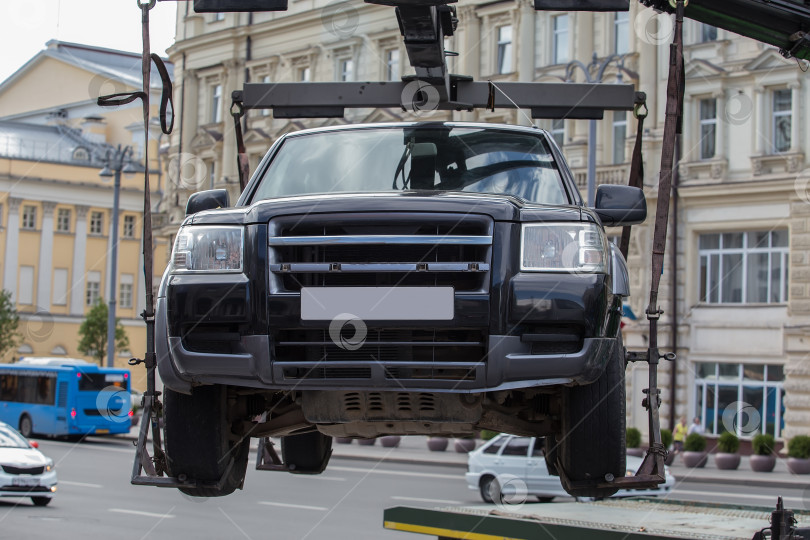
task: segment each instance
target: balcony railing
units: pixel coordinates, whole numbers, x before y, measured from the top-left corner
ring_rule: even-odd
[[[628,184],[629,179],[630,163],[622,163],[624,164],[596,166],[596,185],[606,184],[623,185]],[[587,188],[587,168],[572,169],[577,187],[583,194]]]

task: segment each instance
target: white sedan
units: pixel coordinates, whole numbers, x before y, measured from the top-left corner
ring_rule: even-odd
[[[0,497],[30,497],[36,506],[44,506],[49,504],[56,490],[57,479],[53,461],[42,454],[36,447],[37,442],[30,442],[14,429],[5,423],[0,422]]]
[[[479,491],[484,502],[492,503],[495,495],[501,493],[505,499],[520,502],[527,496],[534,496],[541,502],[550,502],[555,497],[569,497],[561,485],[559,477],[549,474],[543,452],[543,438],[532,438],[502,434],[495,437],[468,455],[468,471],[465,478],[470,489]],[[674,479],[667,470],[665,483],[651,489],[627,490],[620,490],[613,497],[644,496],[654,496],[668,493],[674,485]],[[627,475],[632,476],[641,465],[643,459],[627,455]]]

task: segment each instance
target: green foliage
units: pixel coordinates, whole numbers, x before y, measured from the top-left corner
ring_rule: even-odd
[[[483,429],[482,431],[481,429],[480,435],[482,440],[487,441],[493,438],[497,435],[499,434],[499,432],[490,430]]]
[[[108,306],[99,299],[88,313],[79,330],[80,341],[77,348],[84,354],[93,357],[102,367],[107,353],[107,330]],[[120,322],[120,319],[116,319],[115,336],[115,352],[129,348],[129,341],[124,329]]]
[[[788,441],[788,456],[793,458],[806,459],[810,458],[810,436],[804,435],[798,435]]]
[[[755,455],[769,455],[773,453],[775,444],[775,441],[773,436],[769,434],[758,434],[752,438],[752,448]]]
[[[660,430],[661,432],[661,436],[662,442],[665,448],[669,448],[673,442],[673,435],[671,430],[664,428]]]
[[[717,444],[717,446],[720,452],[727,453],[735,453],[738,451],[740,443],[739,438],[734,434],[730,432],[725,432],[720,435]]]
[[[5,290],[0,290],[0,359],[9,350],[14,348],[19,342],[21,336],[18,331],[19,319],[13,302],[11,298],[11,293]]]
[[[684,451],[698,452],[702,452],[705,450],[707,442],[706,438],[702,435],[698,433],[693,433],[688,435],[685,441],[684,446]]]
[[[637,428],[633,427],[626,428],[626,448],[639,448],[641,445],[641,432]]]

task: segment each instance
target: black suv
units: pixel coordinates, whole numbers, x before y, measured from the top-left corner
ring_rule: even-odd
[[[562,155],[548,134],[539,129],[503,125],[436,122],[346,126],[308,130],[282,136],[270,149],[233,209],[223,189],[192,195],[158,294],[156,335],[159,372],[165,387],[165,442],[170,474],[197,482],[181,490],[199,496],[226,495],[241,486],[245,474],[250,437],[280,436],[284,468],[295,473],[320,473],[329,461],[332,436],[366,438],[390,434],[468,435],[480,429],[547,438],[546,460],[572,494],[601,497],[616,491],[596,484],[625,474],[625,357],[619,330],[623,297],[630,293],[625,262],[602,227],[640,223],[647,215],[642,190],[625,186],[600,185],[594,209],[585,207]]]

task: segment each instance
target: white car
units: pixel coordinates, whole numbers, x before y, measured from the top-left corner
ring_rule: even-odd
[[[513,498],[512,502],[522,502],[523,496],[534,496],[541,502],[550,502],[555,497],[569,497],[561,485],[559,477],[549,474],[543,452],[544,445],[543,438],[522,437],[502,434],[495,437],[468,455],[468,471],[465,478],[470,489],[479,491],[484,502],[491,503],[500,493],[505,499]],[[613,497],[644,496],[654,496],[668,493],[674,485],[674,479],[667,470],[665,483],[654,489],[620,490]],[[627,455],[627,475],[634,475],[643,459]]]
[[[35,506],[44,506],[49,504],[56,491],[57,479],[53,461],[42,454],[37,448],[37,442],[30,442],[14,429],[5,423],[0,422],[0,497],[31,497]]]

